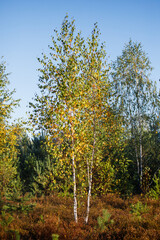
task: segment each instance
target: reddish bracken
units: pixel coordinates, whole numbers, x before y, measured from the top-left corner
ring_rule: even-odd
[[[121,239],[130,240],[141,239],[145,240],[149,239],[156,240],[160,240],[160,202],[157,200],[153,200],[136,196],[130,199],[124,200],[115,194],[109,194],[105,196],[93,198],[91,202],[91,210],[88,224],[85,224],[84,220],[85,216],[85,210],[86,206],[83,205],[79,207],[79,221],[76,225],[74,221],[73,210],[73,202],[72,198],[54,195],[30,200],[36,204],[35,208],[27,214],[13,212],[12,214],[6,212],[5,219],[0,218],[0,239],[5,240],[16,239],[16,230],[19,234],[21,240],[52,240],[52,234],[56,234],[59,236],[59,240],[104,240],[110,239],[115,240],[123,240]],[[110,214],[111,221],[107,222],[103,230],[99,227],[97,219],[100,215],[103,221],[102,209],[107,209]],[[133,213],[131,206],[136,206],[137,202],[147,205],[147,211],[143,212],[138,211]],[[3,224],[12,215],[13,219],[10,224],[4,226]]]

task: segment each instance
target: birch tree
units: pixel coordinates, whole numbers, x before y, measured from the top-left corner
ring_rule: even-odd
[[[118,111],[123,117],[126,128],[132,140],[135,150],[135,156],[137,164],[137,172],[139,179],[140,185],[142,184],[143,172],[144,164],[145,166],[144,160],[143,137],[143,131],[149,127],[149,123],[156,115],[158,107],[158,96],[155,85],[153,83],[150,78],[150,74],[152,69],[150,61],[146,53],[142,49],[141,43],[137,43],[130,40],[128,44],[126,44],[121,56],[117,57],[117,60],[113,64],[112,78],[113,82],[112,82],[115,93],[115,106]]]
[[[85,222],[88,222],[92,184],[93,167],[100,163],[102,156],[102,150],[105,144],[101,135],[103,129],[108,137],[110,144],[112,128],[110,128],[112,122],[113,129],[114,123],[107,99],[109,96],[108,67],[105,60],[106,56],[103,44],[99,44],[99,31],[96,24],[93,30],[91,37],[86,41],[82,38],[80,33],[75,30],[75,21],[69,21],[68,16],[65,16],[60,33],[55,30],[55,37],[52,37],[52,46],[49,47],[50,52],[50,56],[43,55],[42,59],[38,59],[42,65],[40,70],[41,76],[39,80],[39,87],[41,91],[41,96],[35,95],[35,103],[29,103],[33,110],[31,115],[31,119],[36,129],[43,129],[47,133],[48,143],[48,149],[55,162],[55,169],[57,169],[59,175],[63,174],[64,169],[67,171],[66,165],[72,165],[73,189],[73,209],[75,222],[78,222],[78,205],[77,194],[87,193],[88,190],[87,199],[87,206]],[[65,172],[70,175],[71,172]]]
[[[15,91],[10,91],[8,87],[9,85],[8,75],[6,72],[6,66],[5,62],[2,61],[0,64],[0,188],[1,194],[5,194],[4,193],[9,186],[10,185],[11,187],[11,180],[13,180],[16,175],[17,171],[15,164],[17,159],[17,151],[16,146],[17,140],[18,126],[9,124],[9,119],[11,118],[11,114],[13,110],[18,104],[18,100],[13,100],[13,95]]]
[[[84,96],[85,102],[85,107],[83,115],[84,119],[87,123],[86,130],[87,137],[86,145],[88,150],[86,157],[86,162],[88,181],[87,207],[85,222],[88,223],[89,214],[90,208],[90,202],[92,190],[93,172],[93,167],[100,165],[103,157],[103,151],[107,144],[109,145],[109,141],[112,146],[112,136],[113,130],[116,125],[111,112],[109,104],[110,97],[111,91],[110,92],[109,71],[109,65],[107,62],[105,49],[104,44],[100,42],[99,38],[100,34],[97,24],[95,25],[90,38],[87,39],[87,43],[84,48],[83,59],[84,59],[83,74],[85,84],[88,86]],[[107,137],[109,140],[107,142]]]

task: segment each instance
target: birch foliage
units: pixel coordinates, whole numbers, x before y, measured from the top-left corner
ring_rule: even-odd
[[[159,96],[158,96],[155,84],[151,81],[150,76],[152,69],[150,61],[146,53],[143,51],[141,43],[132,42],[131,39],[128,44],[126,44],[121,56],[117,57],[117,60],[113,63],[112,80],[113,80],[112,85],[115,92],[115,97],[114,102],[116,111],[122,116],[124,125],[127,133],[129,134],[128,137],[132,139],[132,143],[135,149],[134,154],[137,164],[137,174],[139,178],[140,184],[142,183],[143,173],[143,169],[145,165],[144,159],[143,136],[143,132],[149,129],[150,123],[156,119],[158,113],[159,103]]]
[[[55,31],[55,37],[52,37],[52,46],[49,47],[50,52],[49,56],[45,55],[39,60],[43,67],[39,70],[41,74],[39,81],[39,87],[41,91],[41,96],[35,95],[35,103],[29,104],[33,109],[31,116],[32,122],[37,129],[44,129],[47,134],[48,142],[48,150],[55,161],[55,167],[59,175],[63,175],[63,170],[65,169],[66,174],[70,176],[70,167],[67,172],[66,166],[72,165],[74,209],[74,216],[76,223],[78,220],[78,208],[77,195],[83,196],[87,196],[87,201],[86,224],[88,221],[92,185],[93,167],[99,165],[102,160],[102,153],[105,145],[112,144],[111,138],[112,132],[115,127],[114,118],[110,110],[109,102],[110,92],[110,86],[108,76],[109,67],[106,61],[106,54],[104,49],[104,45],[100,43],[99,38],[100,34],[96,23],[91,35],[86,41],[81,37],[81,33],[77,32],[75,28],[75,21],[68,21],[68,15],[63,20],[61,31]]]
[[[15,166],[17,158],[17,151],[16,147],[17,139],[17,135],[19,131],[19,129],[18,125],[13,125],[9,124],[9,119],[11,116],[11,111],[12,113],[14,107],[18,105],[18,100],[13,100],[13,95],[14,91],[10,91],[8,88],[9,82],[8,78],[8,74],[6,73],[6,69],[5,62],[2,61],[0,64],[0,190],[2,195],[5,193],[6,189],[12,185],[11,182],[14,178],[16,175],[16,166]]]

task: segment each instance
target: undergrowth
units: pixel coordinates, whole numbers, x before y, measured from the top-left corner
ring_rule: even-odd
[[[108,194],[100,198],[96,197],[92,198],[91,205],[89,223],[85,224],[84,220],[85,216],[85,206],[81,207],[78,212],[79,216],[79,220],[77,224],[74,222],[73,209],[73,202],[72,198],[55,195],[31,199],[29,201],[25,207],[19,209],[19,205],[13,204],[18,207],[16,209],[11,207],[6,203],[6,205],[3,203],[2,209],[0,217],[0,239],[5,240],[17,239],[26,240],[51,240],[55,239],[62,240],[104,240],[110,239],[115,240],[119,240],[123,239],[127,240],[144,239],[149,239],[156,240],[160,239],[160,204],[159,200],[153,199],[153,200],[138,196],[125,200],[114,194]],[[9,207],[9,209],[4,207],[3,206]],[[29,206],[35,206],[32,208]]]

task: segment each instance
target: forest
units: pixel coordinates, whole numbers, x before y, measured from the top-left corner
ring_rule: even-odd
[[[0,239],[41,239],[45,240],[68,239],[129,239],[160,239],[160,127],[159,122],[160,96],[155,83],[151,79],[152,66],[148,56],[144,51],[141,43],[129,41],[115,61],[109,62],[105,48],[105,44],[100,42],[100,31],[96,22],[91,33],[86,40],[76,28],[75,22],[66,15],[62,23],[60,31],[55,30],[52,39],[52,45],[48,46],[49,54],[43,53],[38,60],[40,64],[38,84],[39,91],[29,104],[28,117],[27,121],[19,120],[12,122],[11,117],[12,113],[19,104],[20,100],[14,98],[15,90],[11,91],[9,87],[9,75],[6,70],[6,64],[2,59],[0,65]]]

